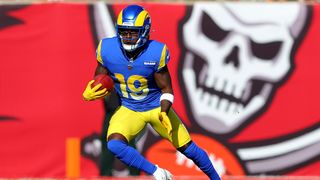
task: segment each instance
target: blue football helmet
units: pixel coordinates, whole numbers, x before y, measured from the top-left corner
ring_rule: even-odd
[[[151,24],[151,19],[148,12],[142,7],[138,5],[130,5],[125,8],[119,13],[116,25],[116,29],[117,35],[121,43],[122,47],[125,51],[131,52],[142,46],[148,41],[150,32]]]

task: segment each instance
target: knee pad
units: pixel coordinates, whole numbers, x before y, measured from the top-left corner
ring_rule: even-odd
[[[110,140],[109,142],[108,140],[107,146],[108,150],[112,152],[112,153],[116,155],[116,154],[120,154],[127,146],[128,145],[124,142],[120,140]]]

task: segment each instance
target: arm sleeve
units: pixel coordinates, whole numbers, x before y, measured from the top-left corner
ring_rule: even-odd
[[[166,45],[164,45],[162,50],[160,60],[157,68],[157,72],[161,71],[163,67],[165,67],[168,63],[170,59],[170,54],[168,49]]]

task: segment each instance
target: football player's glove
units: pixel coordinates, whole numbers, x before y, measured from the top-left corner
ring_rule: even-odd
[[[169,118],[170,117],[168,117],[166,112],[160,112],[159,117],[159,119],[163,126],[166,128],[169,135],[170,137],[172,134],[172,127],[171,122]]]
[[[105,97],[109,92],[105,88],[101,90],[98,89],[103,85],[100,83],[92,88],[91,87],[94,82],[94,80],[91,80],[87,85],[87,86],[84,92],[83,91],[83,96],[84,100],[89,101],[95,100],[101,98]]]

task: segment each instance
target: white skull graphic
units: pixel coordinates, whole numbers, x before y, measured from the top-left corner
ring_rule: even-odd
[[[260,110],[265,106],[272,93],[276,88],[289,73],[292,65],[292,52],[296,37],[300,34],[305,23],[306,13],[306,7],[297,3],[282,4],[250,3],[195,3],[190,17],[182,27],[183,33],[183,41],[184,45],[187,50],[183,63],[182,76],[190,105],[190,109],[194,117],[197,124],[208,131],[219,134],[228,133],[234,130]]]

